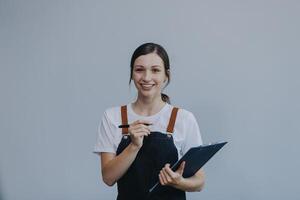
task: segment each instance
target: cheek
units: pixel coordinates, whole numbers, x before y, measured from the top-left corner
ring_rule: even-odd
[[[165,77],[163,76],[158,76],[160,77],[156,77],[155,82],[160,85],[164,84]]]
[[[135,81],[139,80],[141,76],[138,74],[133,73],[132,78],[133,81]]]

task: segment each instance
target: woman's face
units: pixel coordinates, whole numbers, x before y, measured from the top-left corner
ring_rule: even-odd
[[[134,63],[132,75],[132,79],[138,91],[139,95],[141,95],[145,97],[149,97],[151,98],[157,96],[161,96],[161,91],[167,78],[165,71],[163,60],[155,53],[151,53],[144,55],[140,56],[136,59]]]

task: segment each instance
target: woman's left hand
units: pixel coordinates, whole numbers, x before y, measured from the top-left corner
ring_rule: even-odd
[[[170,164],[166,164],[162,169],[160,172],[159,176],[160,184],[163,185],[175,186],[179,185],[182,180],[184,179],[182,175],[184,170],[185,164],[185,162],[182,162],[180,166],[175,172],[170,168]]]

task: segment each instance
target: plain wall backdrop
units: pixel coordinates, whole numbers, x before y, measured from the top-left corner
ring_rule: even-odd
[[[116,186],[108,187],[101,180],[99,156],[92,153],[97,135],[97,127],[104,111],[108,107],[119,105],[133,101],[136,95],[135,86],[128,86],[130,58],[135,48],[145,42],[156,42],[165,47],[169,54],[171,65],[171,82],[165,91],[171,98],[172,103],[193,112],[199,124],[204,143],[227,140],[228,144],[204,167],[206,174],[206,184],[203,192],[187,194],[190,200],[202,199],[221,200],[263,200],[300,199],[299,190],[300,169],[299,151],[300,93],[299,68],[300,2],[295,0],[213,1],[80,1],[0,0],[0,200],[7,200],[77,200],[116,199]]]

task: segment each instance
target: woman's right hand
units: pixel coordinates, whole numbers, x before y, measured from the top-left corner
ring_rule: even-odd
[[[148,136],[150,134],[150,130],[148,126],[144,124],[149,124],[151,125],[152,123],[148,121],[144,120],[138,120],[136,121],[135,121],[131,124],[130,125],[128,129],[129,134],[131,138],[131,143],[136,147],[140,149],[141,148],[143,144],[143,140],[144,136]]]

